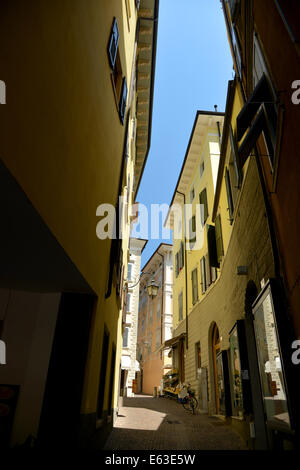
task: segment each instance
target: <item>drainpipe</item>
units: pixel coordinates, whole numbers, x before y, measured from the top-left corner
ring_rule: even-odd
[[[186,201],[185,198],[185,194],[182,193],[178,191],[175,192],[183,196],[184,200],[184,230],[185,238],[184,236],[185,241],[184,246],[185,268],[185,283],[186,291],[185,295],[186,305],[186,349],[188,349],[188,292],[187,273],[187,260],[186,241],[186,232],[185,227],[186,229],[185,220],[185,205]]]
[[[161,345],[163,342],[163,329],[164,311],[164,269],[165,265],[164,261],[164,257],[161,253],[157,252],[160,257],[161,255],[162,261],[162,278],[161,297]],[[160,353],[161,359],[162,357],[162,350]]]
[[[220,127],[220,123],[218,120],[217,123],[216,123],[217,125],[218,131],[219,141],[220,146],[221,144],[221,134]],[[217,114],[218,110],[218,106],[216,105],[214,105],[215,111]]]

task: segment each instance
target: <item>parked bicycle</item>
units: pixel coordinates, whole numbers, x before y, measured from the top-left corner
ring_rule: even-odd
[[[181,403],[186,410],[192,412],[194,415],[195,413],[195,409],[197,408],[198,404],[198,402],[195,396],[195,391],[190,388],[190,384],[184,387],[186,390],[186,394],[180,400]]]

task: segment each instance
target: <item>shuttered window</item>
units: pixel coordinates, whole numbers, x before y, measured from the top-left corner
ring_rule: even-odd
[[[178,297],[178,307],[179,317],[179,321],[182,321],[183,317],[183,292],[180,292],[179,296]]]
[[[276,141],[276,132],[278,116],[273,93],[265,74],[263,74],[250,97],[237,117],[237,140],[240,141],[248,128],[250,128],[246,136],[240,146],[238,151],[241,164],[242,167],[257,141],[259,136],[263,132],[269,155],[270,162],[273,167]]]
[[[235,170],[236,178],[236,185],[239,189],[241,187],[243,175],[238,150],[236,139],[233,132],[231,125],[230,126],[229,130],[230,134],[230,140],[232,153],[232,157]]]
[[[124,122],[125,114],[127,99],[127,94],[128,90],[127,89],[127,84],[126,79],[124,76],[122,83],[122,87],[120,99],[119,108],[119,114],[122,125]]]
[[[196,241],[196,220],[195,216],[191,216],[193,217],[190,220],[190,243],[195,243]]]
[[[110,36],[108,46],[108,52],[109,62],[112,69],[114,69],[116,60],[118,47],[119,39],[119,34],[117,20],[118,19],[114,18]]]
[[[123,348],[127,348],[128,346],[129,333],[129,329],[127,326],[124,330],[123,339]]]
[[[232,194],[230,178],[229,172],[227,168],[226,167],[225,174],[225,179],[227,195],[228,206],[230,222],[232,225],[233,220],[233,216],[234,208]]]
[[[179,259],[180,271],[184,266],[184,244],[182,241],[180,245]]]
[[[179,272],[179,253],[177,252],[175,256],[175,267],[176,277],[178,276]]]
[[[201,288],[202,294],[204,294],[207,288],[206,273],[206,268],[205,257],[202,257],[200,261],[201,275]]]
[[[222,233],[221,218],[220,214],[216,217],[215,224],[215,231],[216,241],[217,255],[218,263],[220,263],[224,254],[223,242]]]
[[[207,196],[207,192],[206,188],[200,193],[199,198],[200,205],[201,221],[203,227],[208,217],[208,207]]]
[[[193,306],[198,300],[198,279],[197,268],[192,271],[191,279],[192,277],[192,298]]]
[[[207,253],[205,256],[205,261],[206,279],[206,284],[208,288],[211,285],[212,281],[212,269],[216,269],[215,268],[211,268],[209,261],[209,258]]]

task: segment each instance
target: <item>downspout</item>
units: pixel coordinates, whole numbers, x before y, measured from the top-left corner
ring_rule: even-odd
[[[161,255],[162,261],[162,287],[161,294],[161,345],[163,342],[163,329],[164,311],[164,267],[165,269],[164,257],[161,253],[157,252],[160,257]],[[161,360],[162,358],[162,350],[160,354],[161,356]]]
[[[187,264],[187,260],[186,241],[186,232],[185,227],[186,229],[185,220],[185,206],[186,202],[185,195],[177,190],[176,192],[184,197],[184,232],[185,236],[184,237],[185,241],[184,246],[185,266],[185,284],[186,290],[185,294],[186,306],[186,349],[188,349],[188,292],[187,273],[187,268],[188,268]]]
[[[217,125],[218,131],[219,141],[220,146],[221,144],[221,134],[220,127],[220,123],[218,120],[217,123],[216,123]],[[214,105],[215,111],[217,114],[218,110],[218,106],[216,105]]]

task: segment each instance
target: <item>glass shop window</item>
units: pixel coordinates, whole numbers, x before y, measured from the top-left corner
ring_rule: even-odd
[[[231,334],[230,339],[230,366],[232,381],[232,412],[233,416],[243,417],[243,402],[242,379],[242,373],[240,356],[238,336],[237,326],[236,325]]]
[[[277,330],[275,310],[273,301],[274,297],[274,289],[269,281],[256,301],[253,308],[255,333],[257,351],[263,400],[268,424],[276,428],[290,428],[290,420],[287,403],[285,380]]]

